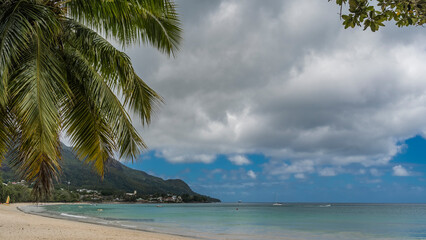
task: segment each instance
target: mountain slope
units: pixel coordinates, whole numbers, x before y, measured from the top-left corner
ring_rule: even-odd
[[[99,190],[107,192],[132,192],[135,190],[141,194],[160,194],[171,193],[181,195],[185,194],[192,195],[199,195],[191,190],[191,188],[183,181],[178,179],[170,180],[164,180],[160,178],[152,176],[142,171],[132,169],[113,159],[110,159],[106,166],[106,172],[103,180],[93,171],[91,166],[78,160],[72,149],[63,145],[62,148],[62,174],[56,186],[67,188],[69,183],[70,189],[84,188],[89,189]],[[7,164],[6,160],[0,168],[3,180],[8,181],[15,181],[19,180],[15,175],[12,169]],[[217,199],[211,199],[213,202]]]

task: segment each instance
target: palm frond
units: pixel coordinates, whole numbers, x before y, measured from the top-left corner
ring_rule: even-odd
[[[26,18],[22,18],[22,11],[25,4],[22,0],[15,5],[9,4],[2,4],[2,8],[0,12],[0,106],[5,107],[5,103],[7,98],[7,82],[10,76],[10,73],[14,66],[14,63],[18,62],[24,52],[28,51],[30,44],[30,37],[33,30],[31,25]]]
[[[63,105],[64,121],[64,128],[71,139],[72,145],[81,159],[85,159],[88,162],[94,162],[95,169],[103,176],[105,162],[112,156],[116,146],[115,139],[113,135],[113,131],[108,123],[108,118],[112,113],[101,109],[104,105],[104,101],[105,97],[98,80],[95,71],[92,70],[92,66],[80,58],[76,52],[66,51],[64,55],[64,59],[67,64],[67,81],[74,96],[69,101],[65,101]]]
[[[91,63],[80,54],[78,50],[74,49],[67,56],[70,68],[75,69],[79,69],[78,73],[78,79],[85,79],[85,81],[80,83],[86,91],[86,95],[91,96],[92,105],[96,106],[101,112],[105,114],[105,120],[112,129],[112,132],[114,137],[115,147],[119,152],[121,157],[130,158],[134,159],[140,154],[139,149],[146,147],[142,139],[134,128],[128,115],[125,109],[115,94],[107,83],[107,82],[103,75],[99,74]]]
[[[106,40],[94,31],[78,23],[71,20],[67,20],[63,22],[66,34],[65,37],[67,43],[80,52],[83,57],[93,65],[95,71],[97,71],[111,88],[119,91],[123,94],[125,104],[129,106],[133,111],[138,113],[143,124],[150,123],[152,114],[162,101],[162,98],[152,89],[136,74],[129,57],[124,53],[118,50]]]
[[[10,143],[11,139],[10,134],[9,128],[10,130],[10,122],[11,124],[10,116],[7,109],[2,107],[0,107],[0,166],[2,165],[1,164],[4,159],[7,152],[10,147]]]
[[[172,54],[178,50],[178,46],[181,39],[181,30],[178,16],[174,2],[169,0],[159,0],[155,1],[149,0],[129,0],[123,1],[113,0],[109,1],[95,0],[90,1],[82,0],[73,0],[67,3],[69,10],[69,14],[78,21],[105,34],[106,36],[114,38],[121,43],[124,47],[134,43],[149,43],[158,49],[168,54]]]
[[[108,82],[109,86],[116,87],[119,83],[119,77],[125,80],[133,78],[134,72],[130,58],[125,53],[118,50],[110,43],[96,32],[77,22],[70,19],[62,20],[64,31],[64,41],[73,48],[78,50],[81,55],[91,63],[94,67]]]
[[[19,125],[20,133],[19,153],[14,161],[21,176],[29,182],[35,181],[33,189],[35,195],[39,197],[48,193],[53,186],[53,181],[60,167],[58,160],[60,156],[59,148],[60,144],[59,139],[60,125],[59,102],[64,96],[59,95],[65,91],[61,87],[65,81],[62,63],[52,46],[51,38],[44,38],[50,34],[51,29],[47,29],[40,25],[34,23],[33,44],[30,50],[25,57],[26,61],[22,63],[20,67],[11,78],[10,83],[10,90],[12,111],[16,114],[17,121]]]
[[[181,34],[182,30],[180,26],[180,23],[176,9],[175,3],[171,1],[150,1],[151,3],[147,5],[147,1],[139,0],[139,8],[136,8],[143,17],[138,19],[137,24],[144,31],[140,33],[140,38],[145,42],[150,42],[155,47],[166,53],[173,54],[179,49],[179,44],[181,40]],[[156,2],[153,5],[152,2]]]
[[[159,106],[159,104],[163,103],[163,99],[152,89],[138,76],[135,73],[135,77],[131,83],[131,85],[126,89],[125,100],[125,104],[129,106],[132,110],[139,114],[141,120],[143,125],[146,124],[150,124],[152,118],[152,114],[156,112],[156,110]]]

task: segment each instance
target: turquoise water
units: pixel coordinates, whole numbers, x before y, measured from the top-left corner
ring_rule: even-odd
[[[165,204],[158,207],[154,204],[136,204],[60,205],[44,206],[48,213],[83,221],[87,219],[103,224],[107,224],[150,231],[176,234],[211,239],[331,239],[426,239],[426,205],[418,204],[286,204],[280,206],[274,206],[270,203],[260,204],[255,203],[233,204],[223,203],[219,204]]]

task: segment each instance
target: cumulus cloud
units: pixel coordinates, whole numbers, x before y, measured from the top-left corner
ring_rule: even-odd
[[[180,0],[179,5],[185,31],[182,49],[175,59],[169,59],[149,48],[140,48],[129,51],[136,69],[148,83],[164,97],[166,103],[157,114],[149,128],[143,129],[141,123],[137,125],[149,147],[168,160],[176,163],[195,162],[212,163],[218,154],[241,156],[250,153],[262,153],[271,160],[264,167],[264,171],[270,176],[286,177],[297,174],[307,175],[317,172],[324,175],[337,174],[326,167],[336,168],[359,164],[366,168],[386,165],[400,150],[398,143],[419,133],[426,133],[426,87],[424,62],[426,62],[426,33],[417,29],[399,29],[389,26],[378,32],[344,29],[341,25],[336,4],[321,0],[264,1],[260,4],[257,0],[186,1]]]
[[[238,166],[247,165],[252,163],[251,161],[244,156],[240,155],[235,155],[237,156],[228,157],[229,161]]]
[[[393,175],[396,176],[404,177],[406,176],[410,176],[410,174],[408,170],[406,169],[401,165],[397,165],[392,168],[393,170]]]
[[[257,175],[254,171],[250,170],[247,172],[247,175],[252,179],[256,179],[257,177]]]

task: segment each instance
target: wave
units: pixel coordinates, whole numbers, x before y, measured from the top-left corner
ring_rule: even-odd
[[[121,221],[138,222],[153,222],[156,220],[152,219],[140,219],[124,218],[118,218],[106,217],[102,217],[104,218],[100,218],[102,219],[110,221]]]
[[[121,224],[121,226],[128,228],[138,228],[136,226],[128,225]]]
[[[87,219],[88,218],[84,216],[74,215],[63,213],[60,214],[61,216],[70,217],[83,219]]]

